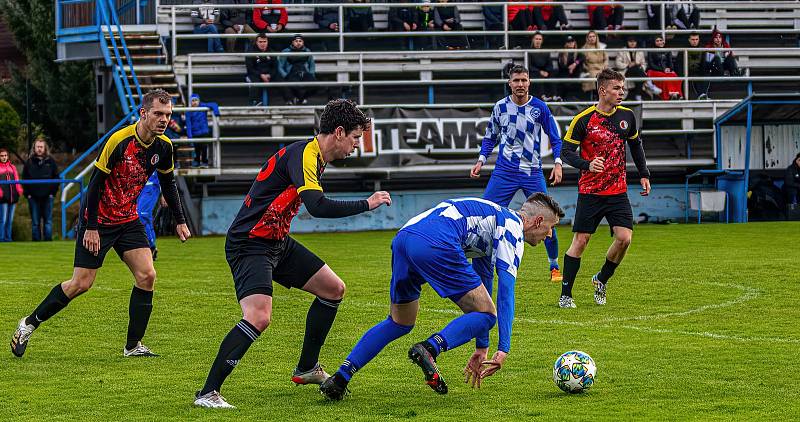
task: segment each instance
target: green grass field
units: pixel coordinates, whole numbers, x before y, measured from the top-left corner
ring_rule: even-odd
[[[293,387],[289,377],[298,357],[310,294],[276,287],[272,326],[256,342],[223,387],[223,394],[238,410],[214,411],[191,407],[194,391],[201,386],[222,338],[240,316],[223,250],[224,238],[199,238],[182,245],[175,239],[161,239],[155,306],[145,343],[163,357],[150,359],[124,359],[121,352],[127,327],[127,308],[132,277],[111,251],[93,289],[35,331],[24,359],[14,358],[6,345],[0,356],[0,420],[175,420],[200,419],[353,421],[358,420],[764,420],[797,418],[800,399],[794,372],[800,344],[800,223],[756,223],[743,225],[637,226],[631,250],[609,285],[607,307],[597,307],[592,303],[591,274],[599,269],[610,240],[602,227],[585,253],[575,291],[577,310],[560,310],[556,305],[560,287],[547,279],[544,246],[527,249],[517,284],[517,312],[511,353],[505,367],[476,391],[463,384],[461,371],[473,347],[469,344],[441,355],[438,361],[451,388],[447,396],[438,396],[423,384],[419,370],[405,359],[406,348],[444,326],[456,313],[457,307],[425,288],[418,323],[413,332],[388,347],[353,379],[350,396],[337,403],[325,402],[314,386]],[[367,233],[304,235],[296,237],[326,260],[348,285],[347,296],[320,358],[329,370],[335,370],[364,331],[387,315],[391,232]],[[71,275],[73,242],[36,243],[0,244],[0,335],[7,343],[19,319],[35,307],[55,283]],[[584,350],[599,366],[595,386],[583,395],[562,394],[552,382],[552,365],[557,356],[570,349]],[[569,244],[567,226],[561,229],[561,254]]]

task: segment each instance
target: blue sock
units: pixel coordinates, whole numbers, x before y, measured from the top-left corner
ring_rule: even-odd
[[[390,316],[371,328],[364,334],[354,347],[337,372],[348,382],[354,374],[371,360],[387,345],[398,338],[409,333],[413,328],[413,326],[400,325],[393,321]]]
[[[555,227],[553,229],[552,237],[544,239],[544,243],[546,248],[550,263],[550,269],[559,269],[558,260],[559,253],[558,250],[558,241]]]
[[[493,327],[496,321],[496,317],[492,314],[479,312],[470,312],[459,317],[451,321],[444,329],[430,337],[427,341],[435,351],[435,356],[444,351],[455,348],[469,341],[482,333],[487,331]]]

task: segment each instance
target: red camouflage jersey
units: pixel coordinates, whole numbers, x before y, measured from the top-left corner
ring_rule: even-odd
[[[612,112],[607,114],[600,111],[595,106],[591,106],[574,117],[564,137],[564,141],[579,145],[581,158],[590,161],[599,156],[604,157],[604,171],[597,173],[582,170],[578,185],[580,194],[615,195],[627,192],[626,173],[626,140],[637,140],[639,136],[635,115],[631,109],[618,105]]]
[[[320,150],[318,140],[314,139],[295,143],[283,148],[271,157],[262,167],[228,231],[228,240],[259,239],[280,240],[287,236],[290,229],[291,220],[297,215],[302,201],[298,194],[306,190],[323,190],[319,181],[325,166]]]
[[[109,137],[94,164],[97,169],[109,175],[99,193],[100,199],[98,210],[98,223],[102,225],[118,225],[138,219],[137,206],[138,197],[148,180],[155,170],[165,174],[174,171],[172,142],[165,135],[159,135],[148,145],[136,134],[136,123],[118,130]],[[84,209],[84,218],[88,218],[88,210]]]

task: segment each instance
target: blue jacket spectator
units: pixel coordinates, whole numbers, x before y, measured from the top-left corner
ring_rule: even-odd
[[[186,132],[190,138],[207,138],[212,136],[208,123],[207,111],[188,111],[185,113],[186,127]],[[195,151],[195,156],[193,160],[193,167],[208,167],[208,143],[202,142],[194,143]],[[218,105],[213,102],[201,102],[198,94],[192,94],[191,99],[191,107],[206,107],[210,108],[215,116],[220,116]]]

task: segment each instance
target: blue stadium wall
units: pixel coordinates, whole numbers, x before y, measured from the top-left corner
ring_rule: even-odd
[[[336,219],[314,219],[302,206],[299,213],[292,223],[292,232],[298,233],[319,232],[387,230],[400,228],[412,217],[446,199],[469,196],[481,196],[482,190],[459,190],[433,191],[416,190],[391,192],[394,204],[390,207],[382,207],[375,211],[351,217]],[[671,219],[682,222],[684,217],[685,189],[683,185],[655,185],[649,197],[640,197],[638,186],[629,186],[628,193],[635,217],[643,213],[659,220]],[[224,234],[242,204],[242,196],[219,196],[205,198],[202,203],[202,235]],[[574,216],[577,186],[553,188],[549,193],[562,205],[566,214],[564,222],[571,222]],[[337,199],[363,199],[365,194],[340,193],[329,195]],[[525,198],[520,191],[512,202],[511,207],[518,207]],[[691,189],[698,189],[696,185]]]

